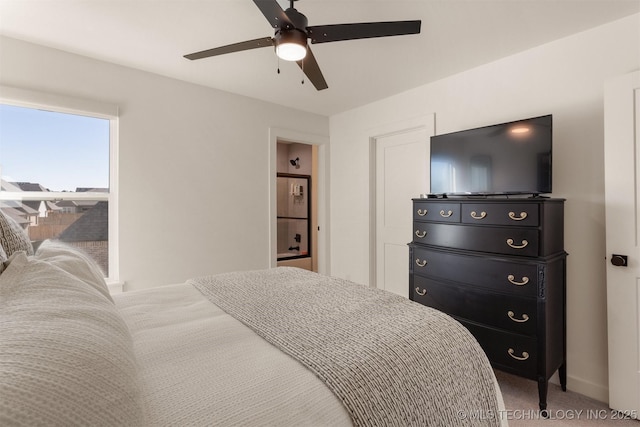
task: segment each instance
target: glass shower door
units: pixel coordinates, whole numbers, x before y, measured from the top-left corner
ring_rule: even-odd
[[[277,174],[277,259],[281,260],[310,257],[310,205],[309,201],[310,193],[310,177],[305,175]]]

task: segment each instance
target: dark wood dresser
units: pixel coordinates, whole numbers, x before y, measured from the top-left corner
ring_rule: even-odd
[[[548,380],[558,369],[562,389],[566,391],[566,253],[563,247],[564,199],[532,198],[445,198],[413,199],[413,240],[410,244],[410,299],[450,314],[468,328],[477,339],[494,367],[538,382],[540,409],[545,411]]]

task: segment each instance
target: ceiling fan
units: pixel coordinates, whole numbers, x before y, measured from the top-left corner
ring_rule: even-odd
[[[276,0],[253,0],[275,31],[274,37],[266,37],[237,43],[184,55],[188,59],[193,60],[235,52],[271,46],[275,46],[276,53],[279,58],[289,61],[295,61],[318,91],[329,88],[307,41],[310,40],[312,44],[368,38],[415,34],[420,33],[421,20],[340,24],[315,26],[309,26],[306,16],[296,10],[293,6],[295,0],[290,0],[290,7],[284,10],[280,7]]]

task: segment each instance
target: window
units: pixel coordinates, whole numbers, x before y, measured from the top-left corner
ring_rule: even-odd
[[[110,282],[118,281],[117,248],[117,226],[115,161],[117,129],[117,108],[91,102],[2,87],[0,93],[0,208],[24,227],[35,246],[45,239],[58,239],[81,249],[94,259]]]

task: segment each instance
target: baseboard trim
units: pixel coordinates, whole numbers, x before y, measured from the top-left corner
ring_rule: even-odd
[[[609,400],[609,391],[608,386],[605,386],[591,382],[575,376],[567,375],[567,389],[586,396],[604,403],[608,404]],[[557,374],[552,377],[551,382],[559,384]]]

